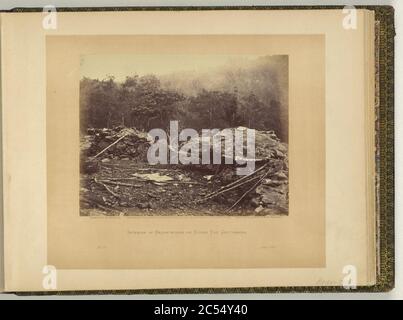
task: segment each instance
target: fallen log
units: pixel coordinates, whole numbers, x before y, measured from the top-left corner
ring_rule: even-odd
[[[231,183],[220,188],[216,191],[210,194],[205,196],[205,198],[209,198],[210,196],[220,192],[235,185],[237,185],[241,182],[248,179],[249,178],[260,172],[265,168],[267,167],[267,163],[260,168],[251,173],[251,174],[244,176],[237,180]]]
[[[127,183],[123,183],[115,181],[105,180],[101,180],[102,183],[106,184],[110,184],[114,185],[121,186],[131,187],[138,188],[142,187],[142,185],[131,184]]]
[[[121,137],[119,138],[114,142],[102,150],[89,160],[92,161],[102,154],[110,148],[116,144],[124,138],[130,134],[131,133],[127,133],[125,134]]]
[[[248,189],[231,207],[226,211],[229,212],[241,201],[245,198],[245,196],[255,189],[271,172],[271,170],[268,170],[266,173],[261,176],[261,180],[260,178],[250,189]]]
[[[98,184],[103,186],[107,191],[115,197],[119,199],[120,197],[120,196],[111,190],[110,189],[106,184],[101,181],[98,181],[97,178],[94,178],[94,182]]]
[[[255,176],[257,177],[252,177],[252,178],[242,182],[229,188],[222,190],[220,190],[204,197],[203,199],[197,201],[197,203],[199,203],[207,200],[212,199],[224,193],[231,191],[240,187],[241,186],[251,182],[255,180],[260,178],[262,176]]]

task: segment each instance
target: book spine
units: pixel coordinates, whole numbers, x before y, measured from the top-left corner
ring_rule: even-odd
[[[1,39],[2,41],[1,34],[2,28],[1,17],[0,13],[0,292],[3,292],[5,287],[4,266],[4,220],[3,215],[4,217],[3,194],[3,133],[3,128],[2,121],[3,117],[2,98],[2,77],[1,58],[2,46]]]

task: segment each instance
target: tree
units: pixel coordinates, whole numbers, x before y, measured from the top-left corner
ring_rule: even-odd
[[[240,111],[239,111],[241,119],[242,125],[250,128],[261,129],[265,127],[264,123],[268,113],[268,109],[266,107],[257,97],[254,93],[250,93],[249,95],[243,98],[240,104]]]
[[[288,137],[287,126],[287,110],[275,96],[271,98],[267,95],[257,95],[253,89],[246,93],[244,87],[240,91],[236,86],[232,86],[231,90],[214,90],[200,89],[193,95],[187,95],[171,87],[163,88],[159,79],[154,75],[139,76],[134,75],[128,77],[122,82],[117,82],[112,76],[102,80],[83,78],[80,83],[80,127],[83,133],[88,127],[103,128],[108,128],[119,125],[135,127],[141,130],[148,131],[154,128],[168,129],[170,120],[179,120],[181,128],[208,129],[223,129],[240,125],[261,130],[274,130],[282,140],[287,141]],[[237,72],[230,75],[237,79]]]
[[[191,97],[189,101],[189,124],[191,127],[199,130],[203,128],[216,128],[221,129],[233,126],[235,122],[237,110],[237,100],[234,94],[226,92],[202,90],[199,94],[194,97]]]

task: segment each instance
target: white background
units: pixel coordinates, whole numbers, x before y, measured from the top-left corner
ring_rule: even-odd
[[[41,7],[47,5],[53,5],[57,7],[96,7],[119,6],[205,6],[268,5],[394,5],[396,12],[395,18],[396,30],[395,67],[395,164],[396,180],[395,184],[396,232],[396,288],[390,293],[371,294],[351,293],[327,294],[244,294],[228,295],[224,294],[214,295],[156,295],[106,296],[44,297],[48,299],[74,299],[78,298],[89,299],[194,299],[311,299],[403,299],[403,274],[402,270],[403,262],[403,223],[402,191],[403,177],[402,166],[398,166],[403,161],[403,132],[402,91],[397,88],[402,88],[403,48],[402,34],[403,30],[403,1],[323,1],[290,1],[285,0],[279,1],[253,1],[249,0],[238,1],[222,0],[218,1],[204,0],[166,0],[162,1],[150,0],[137,1],[123,0],[30,0],[2,0],[0,4],[0,10],[6,10],[16,7]],[[8,294],[0,294],[0,299],[22,299],[14,295]],[[36,297],[24,297],[23,299],[36,299]]]

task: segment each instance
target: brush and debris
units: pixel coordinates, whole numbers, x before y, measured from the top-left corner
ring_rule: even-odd
[[[273,131],[255,131],[255,159],[249,159],[255,162],[255,171],[245,177],[236,174],[237,163],[216,165],[150,165],[147,160],[147,150],[153,142],[146,133],[130,128],[117,127],[112,129],[88,129],[88,134],[81,137],[81,176],[80,203],[82,215],[233,215],[276,215],[288,213],[288,146],[277,138]],[[223,141],[222,156],[226,156],[224,137],[218,137]],[[238,127],[229,130],[246,130],[246,128]],[[201,140],[194,139],[191,143],[201,143]]]

